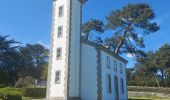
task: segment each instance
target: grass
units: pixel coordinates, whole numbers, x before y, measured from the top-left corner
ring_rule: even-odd
[[[45,98],[38,98],[26,97],[22,97],[23,100],[45,100]]]
[[[25,88],[24,89],[22,88],[23,89],[17,88],[6,87],[4,88],[0,88],[0,100],[5,96],[10,95],[10,96],[20,97],[20,100],[22,97],[22,100],[45,100],[45,95],[44,90],[45,92],[44,88],[43,90],[40,88],[27,88],[29,89]],[[24,96],[28,96],[29,97],[24,97]],[[17,99],[12,99],[15,100],[19,100]],[[24,95],[21,94],[25,93],[24,94]],[[21,91],[24,90],[26,91]],[[11,97],[13,98],[15,97]],[[31,91],[32,90],[34,91]],[[30,97],[31,96],[33,97]]]
[[[129,97],[128,100],[170,100],[170,98],[165,98],[153,97]]]

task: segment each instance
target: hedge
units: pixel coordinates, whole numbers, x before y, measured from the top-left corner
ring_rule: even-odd
[[[9,88],[0,88],[0,100],[22,100],[21,92],[20,89],[15,88],[11,88],[7,87]]]
[[[21,91],[22,95],[22,96],[27,97],[40,98],[45,98],[46,96],[46,88],[38,88],[32,87],[34,88],[26,87],[24,89],[23,87]]]
[[[128,91],[132,91],[145,92],[150,92],[161,93],[170,94],[170,88],[156,87],[149,87],[135,86],[128,86]]]

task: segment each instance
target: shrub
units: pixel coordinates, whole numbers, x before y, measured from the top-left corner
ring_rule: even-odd
[[[25,87],[24,89],[23,87],[21,91],[22,95],[22,96],[27,97],[40,98],[45,98],[46,94],[46,88],[35,88]]]
[[[128,86],[128,91],[132,91],[145,92],[150,92],[161,93],[170,94],[170,88],[154,87],[149,87],[135,86]]]
[[[0,88],[0,100],[22,100],[21,92],[20,89],[14,88]]]
[[[24,77],[26,78],[19,78],[15,85],[15,87],[20,88],[26,86],[33,86],[34,82],[35,84],[35,79],[29,76]]]
[[[0,69],[0,87],[6,86],[7,83],[8,85],[9,76],[7,72],[7,71]]]

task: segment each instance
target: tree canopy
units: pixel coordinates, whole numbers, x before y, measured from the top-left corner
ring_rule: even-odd
[[[48,56],[49,50],[45,48],[45,47],[40,44],[36,44],[32,45],[33,44],[28,44],[24,47],[22,47],[18,50],[20,50],[20,55],[22,59],[21,67],[18,72],[19,77],[22,77],[23,78],[27,76],[31,76],[36,79],[40,79],[41,77],[41,72],[43,69],[44,65],[48,64]]]
[[[135,85],[150,86],[154,86],[161,87],[159,86],[165,87],[169,87],[170,79],[170,72],[169,74],[170,68],[170,45],[168,44],[164,44],[164,45],[160,47],[157,51],[153,52],[149,51],[150,52],[147,52],[145,57],[140,57],[136,59],[136,63],[133,72],[133,74],[129,72],[130,69],[127,70],[128,82],[129,85]],[[147,79],[148,81],[143,82],[144,79]]]
[[[49,50],[42,45],[38,44],[28,44],[25,46],[17,46],[19,42],[17,42],[13,39],[8,39],[8,36],[0,36],[0,74],[1,72],[0,79],[0,87],[2,86],[6,86],[11,85],[9,86],[14,86],[16,81],[20,78],[24,79],[22,78],[33,77],[31,78],[42,80],[40,79],[46,80],[46,73],[44,69],[48,69],[43,67],[47,67],[48,63],[48,56]],[[44,76],[42,75],[45,74]]]
[[[137,48],[143,48],[145,47],[143,37],[142,37],[143,35],[153,33],[160,29],[156,22],[152,21],[155,17],[155,15],[153,11],[149,5],[141,3],[138,4],[130,4],[124,7],[122,8],[124,9],[118,9],[114,11],[111,11],[107,17],[106,15],[107,22],[106,27],[114,31],[114,34],[112,38],[109,38],[106,42],[106,44],[113,48],[114,48],[114,52],[117,54],[123,52],[134,54],[141,54],[142,52]]]
[[[6,39],[10,36],[1,36],[0,34],[0,68],[1,72],[6,72],[9,77],[9,79],[8,80],[9,84],[12,83],[11,84],[17,79],[17,75],[15,74],[19,68],[19,64],[18,62],[20,61],[19,57],[18,46],[14,46],[18,44],[20,42],[18,42],[13,39]],[[10,83],[9,81],[9,80],[12,81]],[[7,86],[8,83],[6,83]]]
[[[95,31],[99,33],[103,33],[104,31],[104,23],[100,20],[94,19],[92,19],[88,21],[82,25],[82,35],[83,39],[88,40],[89,40],[89,38],[90,32]]]
[[[108,46],[113,52],[117,54],[126,53],[130,53],[135,56],[145,55],[144,54],[144,52],[139,48],[143,48],[145,47],[144,40],[144,36],[155,32],[159,30],[159,27],[156,22],[154,22],[155,15],[151,7],[147,4],[141,3],[137,3],[139,4],[129,4],[121,9],[113,10],[109,13],[106,17],[107,22],[104,24],[103,23],[101,20],[96,20],[92,19],[92,20],[87,22],[84,24],[82,29],[85,34],[86,38],[87,41],[88,39],[88,37],[91,30],[99,31],[99,33],[104,33],[102,32],[107,31],[112,32],[112,35],[109,37],[105,39],[103,44],[104,46]],[[102,26],[104,25],[105,27]]]

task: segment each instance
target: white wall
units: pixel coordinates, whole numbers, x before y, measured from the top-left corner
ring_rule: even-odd
[[[102,59],[101,57],[102,61],[102,96],[103,100],[115,100],[115,92],[114,81],[114,77],[116,76],[118,77],[119,95],[119,99],[122,100],[127,100],[126,80],[125,65],[124,63],[123,66],[124,64],[123,73],[120,73],[120,68],[119,63],[122,63],[119,60],[113,57],[107,53],[103,51],[102,51],[101,55]],[[106,77],[107,74],[110,74],[111,76],[111,80],[112,92],[110,93],[107,92],[107,88]],[[125,92],[124,94],[121,94],[120,85],[120,79],[123,78],[124,82],[124,86]],[[110,68],[107,68],[106,65],[107,61],[106,63],[106,57],[109,56],[110,58]],[[116,60],[118,62],[117,71],[114,71],[114,65],[113,61]]]
[[[81,48],[82,46],[81,53],[81,96],[82,100],[97,100],[97,53],[94,47],[91,46],[86,44],[82,43]]]
[[[81,34],[80,30],[81,16],[81,2],[80,4],[79,0],[72,0],[72,9],[71,30],[71,46],[70,51],[71,49],[70,60],[70,75],[69,92],[69,96],[74,97],[78,97],[79,95],[79,83],[80,79],[79,81],[80,64],[80,32]]]
[[[69,84],[69,96],[72,97],[78,97],[79,95],[79,76],[80,68],[79,70],[80,64],[80,34],[81,6],[81,2],[80,4],[79,0],[71,0],[72,2],[71,9],[70,8],[70,0],[56,0],[57,1],[53,1],[54,10],[53,31],[53,41],[52,46],[53,44],[52,53],[52,62],[51,67],[52,65],[51,74],[51,79],[50,86],[51,84],[50,91],[50,97],[64,97],[64,91],[67,91],[65,84],[67,84],[68,78],[66,79],[67,75],[66,77],[65,73],[67,71],[66,67],[69,67],[70,70],[69,75],[70,76],[69,79],[70,79]],[[62,71],[61,72],[61,83],[59,84],[55,84],[55,72],[58,70]],[[62,48],[62,59],[60,60],[56,60],[56,54],[57,48]],[[58,26],[62,26],[61,25],[63,26],[63,36],[62,38],[58,38],[57,36],[58,30]],[[60,6],[64,6],[64,16],[62,17],[58,17],[59,12],[59,8]],[[71,26],[70,23],[70,10],[71,10],[71,22]],[[70,33],[70,29],[71,31],[71,36]],[[69,66],[66,65],[69,64]],[[70,48],[68,47],[71,46]],[[70,38],[70,42],[69,40]]]
[[[67,40],[66,42],[67,37],[66,39],[68,32],[68,25],[67,27],[68,21],[68,16],[69,12],[68,11],[69,7],[68,0],[58,0],[54,2],[53,3],[54,11],[53,26],[54,24],[53,29],[53,44],[52,42],[53,47],[52,50],[53,48],[52,57],[52,62],[51,67],[52,65],[51,74],[51,79],[50,86],[51,84],[50,91],[50,97],[63,97],[64,95],[64,88],[65,80],[64,82],[65,74],[64,75],[65,70],[64,68],[66,65],[66,55],[65,57],[67,45],[66,44]],[[55,72],[58,70],[62,71],[61,72],[61,83],[59,84],[55,84]],[[58,48],[61,47],[62,49],[62,60],[56,60],[56,54],[57,48]],[[63,37],[61,38],[57,38],[58,28],[58,26],[60,26],[63,25]],[[64,6],[64,16],[60,18],[58,16],[59,11],[58,11],[60,6]]]

